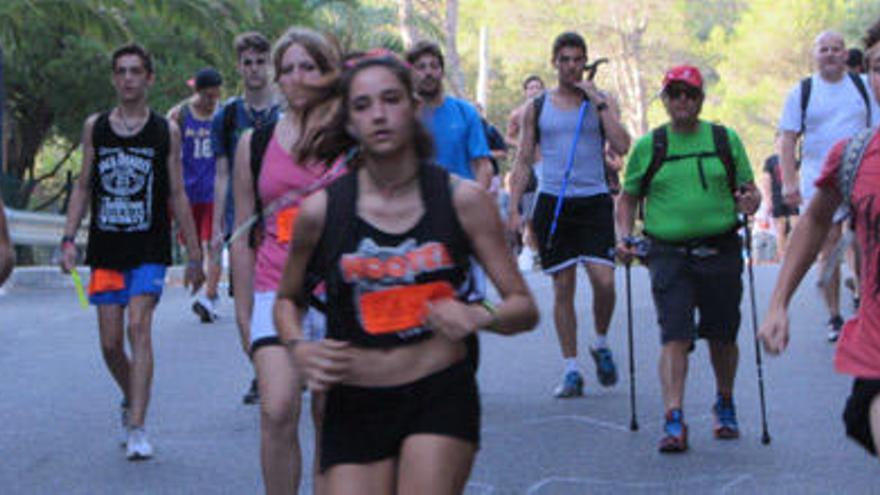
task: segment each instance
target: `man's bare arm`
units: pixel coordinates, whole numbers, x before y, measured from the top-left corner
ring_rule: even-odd
[[[780,143],[780,166],[782,174],[782,181],[783,197],[786,204],[795,207],[801,203],[802,199],[800,195],[799,184],[799,177],[796,168],[796,152],[798,137],[797,133],[792,131],[782,131]]]

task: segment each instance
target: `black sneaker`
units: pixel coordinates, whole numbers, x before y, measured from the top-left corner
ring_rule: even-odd
[[[827,337],[828,341],[832,343],[836,342],[839,338],[840,334],[844,321],[840,315],[835,315],[830,318],[827,325],[828,331]]]
[[[254,378],[251,383],[249,390],[245,393],[242,399],[243,403],[249,405],[259,404],[259,393],[258,386],[256,378]]]

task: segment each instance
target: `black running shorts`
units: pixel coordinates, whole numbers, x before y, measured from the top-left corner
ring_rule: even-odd
[[[734,235],[717,246],[718,254],[702,257],[682,252],[681,248],[653,241],[648,256],[648,262],[652,291],[661,332],[661,343],[665,344],[671,341],[691,341],[701,337],[711,341],[736,342],[741,319],[740,308],[743,287],[742,282],[743,262],[738,238]],[[695,326],[695,312],[699,312],[699,323]]]
[[[856,378],[853,383],[852,391],[847,401],[843,415],[847,435],[858,443],[871,454],[876,456],[877,452],[875,443],[871,433],[870,420],[870,410],[872,402],[880,396],[880,379],[866,379]]]
[[[364,464],[397,457],[406,437],[417,434],[435,434],[457,438],[478,446],[480,438],[480,404],[473,362],[464,360],[443,370],[406,385],[368,388],[344,385],[332,388],[327,394],[321,442],[321,472],[340,464]]]
[[[596,262],[614,267],[614,254],[615,239],[613,213],[613,199],[607,194],[584,197],[564,198],[555,230],[551,238],[550,233],[557,201],[557,197],[542,192],[538,197],[534,213],[533,226],[538,245],[542,267],[545,273],[551,274],[581,262]]]

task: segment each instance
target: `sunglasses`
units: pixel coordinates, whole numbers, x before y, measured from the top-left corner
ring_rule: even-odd
[[[671,100],[675,100],[683,95],[690,100],[697,100],[702,96],[702,92],[700,89],[688,86],[680,87],[672,86],[674,87],[668,87],[664,92],[667,97]]]

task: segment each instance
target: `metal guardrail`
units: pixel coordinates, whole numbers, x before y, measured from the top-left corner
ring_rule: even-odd
[[[60,243],[66,219],[62,215],[33,212],[10,209],[6,209],[5,212],[12,242],[19,245],[46,246],[56,246]],[[84,246],[87,242],[88,223],[84,221],[76,235],[76,244]]]

